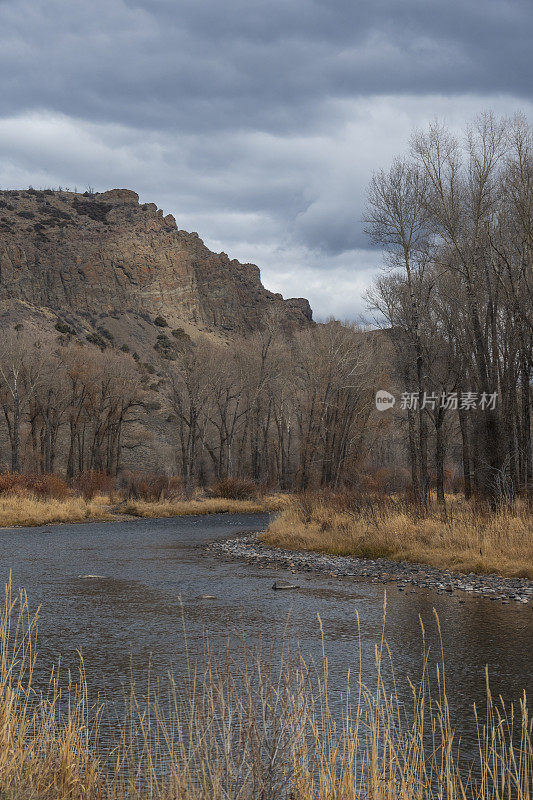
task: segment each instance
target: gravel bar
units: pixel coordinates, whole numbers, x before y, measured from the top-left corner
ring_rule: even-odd
[[[209,549],[228,558],[245,560],[251,563],[258,563],[277,568],[285,568],[294,573],[318,573],[336,577],[368,580],[373,583],[394,583],[401,592],[410,585],[434,590],[439,593],[459,591],[481,595],[488,599],[502,603],[519,602],[533,608],[533,581],[523,578],[507,578],[492,574],[486,575],[472,573],[466,574],[444,570],[421,564],[404,561],[400,562],[383,559],[367,559],[329,555],[302,551],[293,551],[268,547],[260,542],[255,533],[211,544]]]

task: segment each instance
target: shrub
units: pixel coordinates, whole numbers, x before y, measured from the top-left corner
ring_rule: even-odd
[[[404,468],[398,468],[394,469],[383,467],[375,471],[373,476],[377,484],[377,489],[387,494],[404,491],[410,480],[410,474],[408,470]]]
[[[132,472],[126,471],[121,475],[120,487],[126,498],[151,502],[165,499],[174,498],[181,496],[183,489],[183,483],[180,477],[174,476],[170,477],[153,473]]]
[[[0,473],[0,495],[7,494],[18,493],[26,491],[26,478],[18,473],[8,472],[4,473]]]
[[[114,488],[114,479],[107,473],[103,471],[89,470],[82,473],[74,480],[73,485],[76,490],[87,500],[91,500],[98,494],[110,494]]]
[[[61,500],[69,497],[72,493],[67,484],[62,478],[54,474],[32,475],[23,475],[16,473],[9,472],[0,474],[0,495],[15,494],[19,494],[34,495],[41,498],[49,498]]]
[[[62,500],[72,495],[72,491],[64,480],[57,475],[53,474],[45,474],[31,477],[29,483],[31,493],[43,498],[50,498]]]
[[[181,328],[171,330],[171,335],[176,339],[177,339],[179,344],[183,345],[189,343],[191,340],[189,335]]]
[[[154,319],[154,324],[160,327],[168,327],[168,323],[165,318],[159,315]]]
[[[86,340],[90,343],[95,345],[102,350],[106,349],[107,345],[106,340],[101,336],[96,333],[91,333],[86,336]]]
[[[62,334],[69,335],[75,335],[76,331],[67,324],[63,322],[58,320],[55,325],[55,329]]]
[[[364,489],[347,488],[342,490],[327,489],[309,490],[298,493],[296,502],[303,519],[309,522],[314,514],[319,510],[327,509],[334,513],[354,515],[366,514],[370,517],[375,517],[396,510],[404,509],[405,501],[387,495],[381,491],[374,490],[370,493]]]
[[[81,200],[76,196],[73,201],[73,208],[78,214],[87,216],[94,221],[104,223],[107,221],[107,215],[110,209],[109,205],[105,203],[88,199]]]
[[[98,327],[98,333],[109,341],[112,342],[114,341],[114,337],[112,333],[107,329],[104,327],[99,326],[101,327]]]
[[[257,497],[259,491],[255,483],[251,480],[228,477],[220,480],[214,485],[212,490],[214,495],[220,497],[227,499],[244,500]]]

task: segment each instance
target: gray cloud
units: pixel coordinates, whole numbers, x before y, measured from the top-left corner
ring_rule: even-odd
[[[5,113],[16,113],[40,104],[47,109],[103,121],[125,122],[143,127],[188,130],[237,128],[285,131],[316,122],[318,106],[324,98],[401,92],[416,93],[510,92],[521,97],[530,96],[530,46],[533,30],[530,0],[432,0],[357,0],[224,0],[183,0],[179,2],[107,0],[47,0],[47,4],[26,0],[9,0],[0,5],[2,104]]]
[[[78,0],[0,0],[0,185],[129,186],[175,214],[181,227],[198,230],[209,245],[262,266],[265,283],[288,294],[310,294],[319,315],[361,308],[360,293],[379,263],[362,234],[360,223],[365,187],[372,170],[383,165],[404,148],[413,125],[423,125],[437,113],[458,127],[486,106],[505,114],[521,107],[531,114],[530,45],[533,28],[530,0],[402,0],[224,0],[93,0],[89,3]]]

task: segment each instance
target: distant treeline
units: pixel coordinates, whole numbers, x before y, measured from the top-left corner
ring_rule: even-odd
[[[69,480],[89,470],[117,475],[126,464],[142,470],[134,452],[139,447],[158,449],[158,429],[161,425],[174,446],[173,462],[158,467],[179,474],[187,487],[229,477],[249,478],[256,483],[285,489],[315,485],[339,485],[347,480],[361,456],[366,423],[373,409],[373,367],[359,329],[333,322],[291,336],[279,332],[273,319],[257,335],[230,343],[186,342],[178,358],[158,361],[158,374],[135,361],[130,355],[109,347],[102,351],[92,345],[46,343],[30,339],[24,330],[6,332],[0,347],[0,402],[7,434],[3,465],[16,472],[64,473]]]

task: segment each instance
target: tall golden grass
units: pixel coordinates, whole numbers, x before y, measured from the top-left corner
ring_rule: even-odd
[[[235,500],[218,498],[182,500],[165,500],[152,502],[146,501],[127,501],[122,507],[123,513],[141,517],[168,517],[186,515],[204,515],[216,513],[253,513],[265,510],[260,502],[248,500]]]
[[[367,558],[385,558],[410,561],[462,572],[495,573],[505,576],[533,578],[533,513],[518,501],[513,508],[490,511],[480,509],[459,498],[448,498],[446,515],[436,507],[423,514],[413,505],[391,499],[359,503],[342,496],[312,494],[293,499],[260,538],[269,546]]]
[[[57,523],[72,523],[90,520],[105,520],[110,518],[110,514],[106,509],[106,499],[98,498],[90,501],[74,496],[63,499],[47,498],[40,498],[26,494],[14,494],[0,495],[0,527],[27,526],[36,526]]]
[[[121,506],[121,512],[135,516],[144,517],[167,517],[187,515],[204,515],[216,513],[256,513],[281,510],[290,502],[288,496],[282,495],[267,495],[256,500],[245,500],[217,497],[203,497],[186,500],[165,500],[152,502],[146,501],[128,501]]]
[[[283,509],[288,501],[285,495],[269,495],[256,500],[237,500],[218,497],[200,497],[187,500],[170,499],[149,501],[141,500],[133,500],[117,503],[115,497],[104,495],[97,495],[91,500],[73,495],[63,499],[38,497],[28,493],[22,492],[0,495],[0,527],[26,527],[60,523],[75,523],[93,520],[107,521],[120,519],[125,515],[147,518],[169,517],[187,515],[203,515],[219,513],[258,513]]]
[[[419,680],[410,684],[411,706],[404,712],[390,676],[390,656],[384,632],[376,643],[372,690],[363,681],[361,646],[357,674],[349,677],[341,711],[332,705],[326,653],[316,673],[301,655],[284,653],[277,667],[244,647],[244,658],[234,660],[228,652],[218,657],[207,647],[204,661],[192,663],[183,681],[171,680],[167,696],[149,684],[141,695],[132,685],[116,734],[110,739],[100,736],[100,722],[110,715],[107,705],[92,705],[82,662],[77,679],[71,677],[62,693],[57,672],[53,673],[46,694],[34,689],[37,648],[37,619],[31,615],[23,592],[13,598],[9,585],[0,612],[0,797],[21,800],[172,800],[388,800],[531,800],[533,772],[532,731],[525,694],[516,709],[493,699],[486,680],[486,711],[474,710],[479,744],[470,762],[462,758],[447,699],[444,665],[439,667],[436,683],[432,679],[427,650],[421,661]]]

